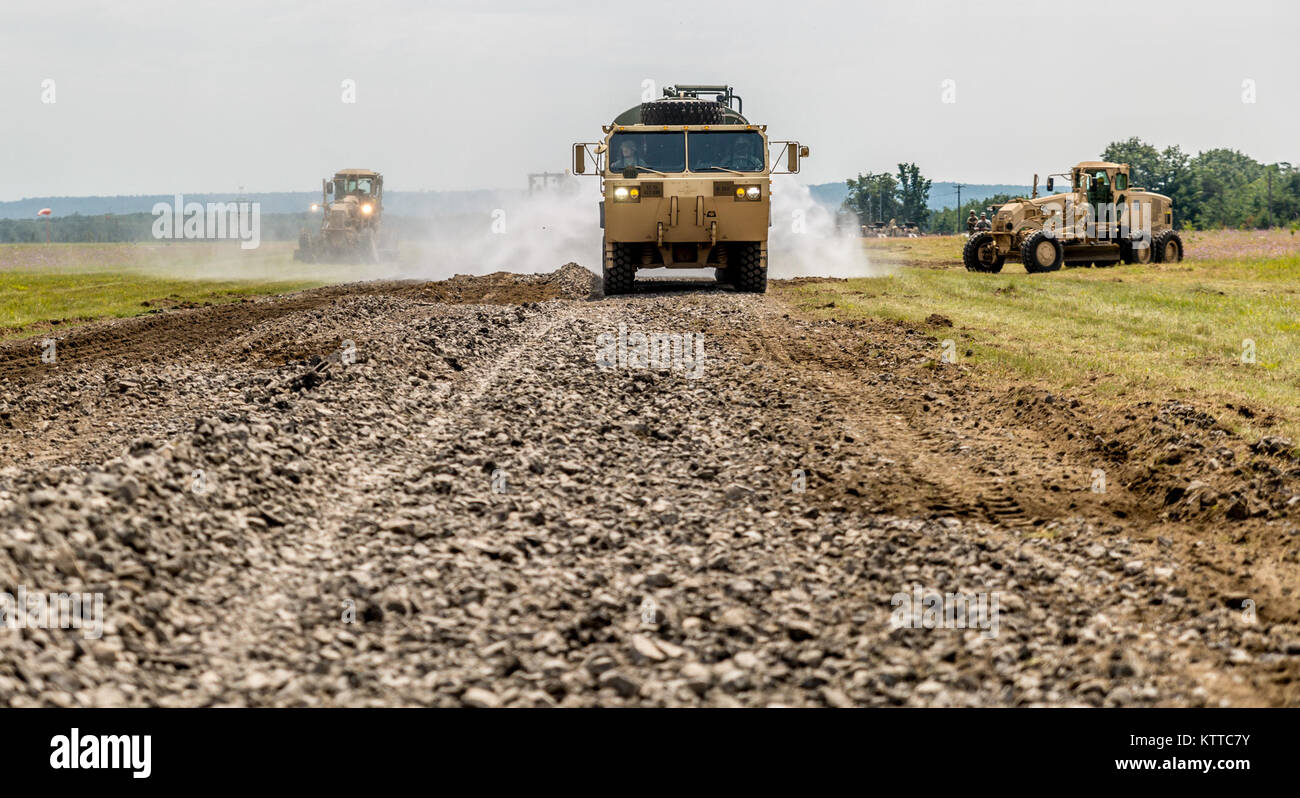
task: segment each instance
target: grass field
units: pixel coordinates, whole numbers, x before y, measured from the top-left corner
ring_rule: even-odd
[[[980,378],[1029,380],[1050,389],[1067,390],[1115,406],[1136,400],[1193,399],[1248,436],[1280,433],[1300,442],[1300,238],[1287,232],[1222,231],[1185,234],[1187,255],[1183,263],[1070,270],[1031,276],[1011,260],[1000,275],[967,273],[959,263],[963,236],[869,240],[863,242],[874,265],[895,266],[888,276],[782,287],[801,308],[828,317],[887,317],[923,324],[934,313],[952,320],[953,328],[933,326],[936,337],[955,339],[959,358],[973,365]],[[1222,409],[1228,404],[1247,407],[1256,414],[1254,420]],[[1281,422],[1266,429],[1259,422],[1271,414]],[[1245,360],[1253,341],[1255,363]]]
[[[343,279],[343,275],[293,263],[291,245],[273,243],[249,252],[225,242],[218,244],[12,244],[0,246],[0,338],[17,336],[57,325],[73,324],[102,318],[132,316],[162,308],[237,301],[245,297],[296,290]]]

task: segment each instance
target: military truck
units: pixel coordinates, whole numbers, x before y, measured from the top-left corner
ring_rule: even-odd
[[[603,138],[596,142],[579,142],[573,146],[572,173],[598,175],[601,181],[600,224],[603,230],[602,271],[606,296],[633,292],[636,272],[643,268],[713,268],[719,283],[729,283],[741,292],[765,292],[768,272],[768,230],[771,224],[771,174],[797,173],[810,149],[794,141],[769,141],[765,125],[752,125],[743,113],[743,101],[730,86],[715,84],[688,85],[666,86],[661,97],[628,109],[602,128]],[[774,159],[770,148],[780,148]]]
[[[378,172],[366,169],[345,169],[336,173],[332,179],[322,179],[322,201],[312,204],[311,211],[321,217],[320,225],[315,237],[305,229],[300,233],[299,247],[294,254],[295,259],[308,262],[329,261],[351,261],[374,262],[393,255],[391,248],[382,247],[383,193],[383,176]]]
[[[1038,175],[1034,176],[1032,197],[1014,199],[994,210],[990,229],[970,235],[963,249],[963,262],[967,270],[978,272],[1000,272],[1007,257],[1018,257],[1030,274],[1059,270],[1063,265],[1108,267],[1121,263],[1176,262],[1182,259],[1184,251],[1181,238],[1174,230],[1171,198],[1131,185],[1129,164],[1095,161],[1080,162],[1067,173],[1049,175],[1046,186],[1048,192],[1054,191],[1057,176],[1069,181],[1069,191],[1038,197]]]

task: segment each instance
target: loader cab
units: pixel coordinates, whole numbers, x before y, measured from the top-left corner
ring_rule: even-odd
[[[1085,193],[1089,203],[1095,206],[1117,202],[1116,193],[1129,190],[1129,176],[1127,166],[1111,164],[1107,165],[1091,164],[1086,166],[1082,165],[1073,169],[1073,187],[1075,191]]]
[[[339,175],[334,178],[332,195],[338,200],[348,196],[363,197],[379,197],[381,183],[377,178]]]

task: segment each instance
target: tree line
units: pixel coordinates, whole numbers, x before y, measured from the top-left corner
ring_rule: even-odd
[[[1173,202],[1175,227],[1189,229],[1232,228],[1256,228],[1297,225],[1300,221],[1300,170],[1288,162],[1263,164],[1236,150],[1222,148],[1203,151],[1192,157],[1175,145],[1159,150],[1135,136],[1124,141],[1111,143],[1101,154],[1102,160],[1131,164],[1132,185],[1170,196]]]

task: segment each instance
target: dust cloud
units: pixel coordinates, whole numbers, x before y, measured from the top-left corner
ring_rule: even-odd
[[[480,202],[476,208],[432,218],[418,239],[401,243],[402,250],[411,250],[411,257],[400,257],[396,277],[439,281],[457,274],[481,275],[500,271],[526,273],[550,272],[571,261],[599,274],[603,235],[599,225],[599,185],[596,179],[570,178],[560,186],[531,193],[498,192]]]
[[[803,276],[836,277],[870,277],[885,274],[887,269],[875,267],[870,264],[854,221],[837,229],[834,211],[813,198],[809,189],[789,175],[773,176],[772,197],[772,226],[769,232],[769,277],[775,279]]]

